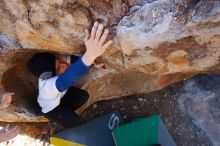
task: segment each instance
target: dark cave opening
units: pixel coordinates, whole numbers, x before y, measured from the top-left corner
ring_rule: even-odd
[[[16,94],[12,97],[12,101],[11,103],[15,109],[16,112],[20,112],[22,113],[24,111],[19,111],[22,109],[26,111],[34,114],[36,113],[35,108],[36,108],[37,88],[37,78],[31,74],[27,68],[27,63],[28,61],[34,54],[42,52],[42,51],[37,50],[25,49],[15,51],[0,55],[4,58],[3,64],[4,62],[8,68],[4,71],[3,76],[2,74],[1,84],[4,90],[4,92],[11,92]]]

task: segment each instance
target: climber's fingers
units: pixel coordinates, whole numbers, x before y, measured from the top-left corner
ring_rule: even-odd
[[[5,108],[9,106],[11,102],[12,96],[15,94],[13,93],[4,93],[2,97],[2,99],[0,103],[1,105],[1,107]]]
[[[96,33],[99,23],[96,21],[93,26],[90,37],[91,40],[94,40]]]
[[[104,28],[103,24],[99,24],[96,32],[95,41],[99,42],[97,41],[99,41],[101,36],[103,32],[103,28]]]
[[[98,69],[105,69],[105,64],[103,63],[98,63],[94,62],[94,67]]]
[[[102,47],[103,50],[107,50],[105,49],[107,48],[112,44],[112,40],[109,40],[109,41],[105,43]]]
[[[6,96],[12,96],[16,93],[10,92],[8,92],[3,94]]]
[[[99,43],[102,45],[105,41],[108,35],[109,31],[110,30],[106,29],[105,30],[100,39]]]
[[[88,40],[90,35],[89,32],[89,30],[87,28],[85,31],[85,35],[84,42]]]

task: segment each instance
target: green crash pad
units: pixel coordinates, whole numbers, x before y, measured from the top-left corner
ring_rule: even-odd
[[[155,115],[150,117],[139,119],[130,123],[120,126],[114,129],[113,134],[114,139],[117,146],[151,146],[159,144],[162,146],[176,146],[176,145],[162,121],[159,116],[160,115]]]
[[[120,115],[119,112],[112,112],[108,114],[94,120],[87,123],[74,128],[69,129],[57,134],[50,138],[51,142],[52,145],[57,146],[64,146],[67,142],[69,146],[78,146],[82,145],[91,146],[115,146],[112,134],[113,129],[123,123],[123,120]]]

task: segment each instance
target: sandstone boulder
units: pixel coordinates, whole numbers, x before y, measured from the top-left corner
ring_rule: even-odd
[[[149,92],[160,89],[175,82],[180,81],[202,72],[217,71],[219,67],[220,45],[220,1],[206,0],[129,0],[105,0],[101,1],[95,0],[53,0],[49,1],[45,0],[34,1],[30,0],[1,0],[0,7],[0,78],[1,82],[0,87],[0,91],[14,91],[17,95],[13,98],[12,105],[8,108],[0,111],[0,120],[9,122],[22,121],[46,121],[46,119],[35,115],[32,111],[31,100],[33,100],[36,89],[37,79],[32,76],[28,71],[26,67],[26,62],[34,53],[45,52],[82,55],[85,50],[83,43],[84,29],[89,28],[95,20],[102,22],[111,32],[110,38],[113,39],[114,43],[99,60],[103,61],[106,65],[106,70],[96,70],[92,68],[89,74],[76,85],[90,91],[90,99],[83,107],[78,110],[79,113],[93,103],[99,100],[105,100],[142,92]]]

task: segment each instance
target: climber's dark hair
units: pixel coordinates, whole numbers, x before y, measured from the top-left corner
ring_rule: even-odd
[[[53,75],[55,75],[55,62],[56,58],[55,55],[48,53],[38,53],[40,54],[35,54],[33,57],[28,60],[27,67],[31,73],[37,77],[40,77],[41,74],[45,72],[52,72]]]

